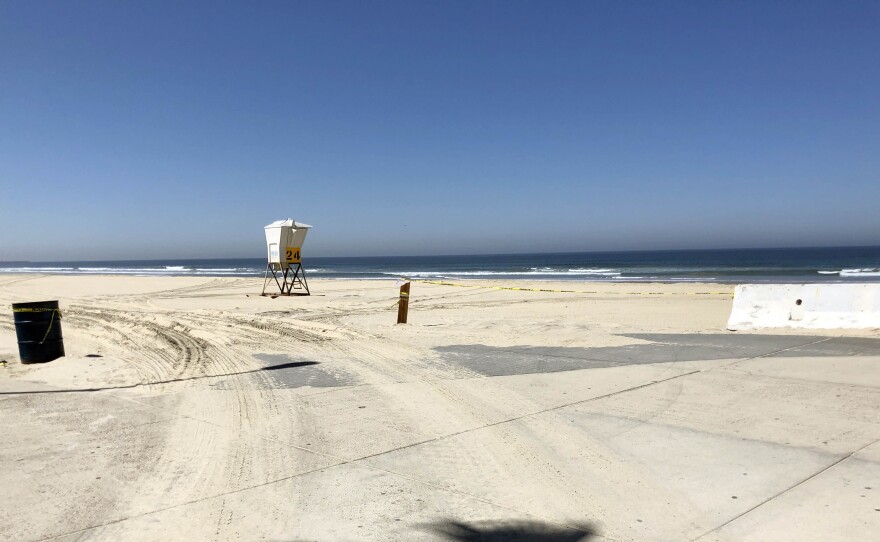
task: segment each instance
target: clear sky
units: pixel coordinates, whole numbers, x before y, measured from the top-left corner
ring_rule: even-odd
[[[319,256],[438,254],[880,244],[880,2],[825,2],[523,2],[506,0],[457,2],[115,2],[0,1],[0,259],[61,260],[263,256],[263,225],[287,216],[314,225],[304,253]]]

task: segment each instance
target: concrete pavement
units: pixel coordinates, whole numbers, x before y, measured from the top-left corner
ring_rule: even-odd
[[[324,356],[253,357],[258,369],[150,385],[85,392],[29,381],[24,367],[11,379],[0,380],[0,409],[5,435],[0,444],[0,537],[10,540],[167,539],[376,540],[874,540],[880,524],[880,340],[867,338],[725,334],[640,334],[641,344],[598,348],[498,347],[452,344],[421,353],[431,366],[449,368],[440,379],[435,370],[422,377],[411,352],[389,361],[408,368],[382,384],[365,377],[329,352]]]

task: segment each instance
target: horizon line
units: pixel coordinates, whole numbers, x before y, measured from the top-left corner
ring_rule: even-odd
[[[531,256],[554,255],[587,254],[627,254],[673,252],[712,252],[735,251],[789,250],[880,248],[879,245],[854,245],[763,247],[713,248],[673,249],[610,250],[600,251],[571,251],[549,252],[504,253],[437,254],[424,255],[389,255],[367,256],[315,256],[313,257],[326,259],[333,258],[364,259],[387,258],[459,257],[480,256]],[[115,262],[155,262],[175,260],[181,261],[190,260],[206,261],[262,259],[258,256],[251,256],[239,257],[201,258],[169,258],[70,260],[0,260],[0,265],[14,264],[69,263]]]

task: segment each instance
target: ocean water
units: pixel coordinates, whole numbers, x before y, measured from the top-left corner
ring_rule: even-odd
[[[344,258],[304,258],[303,264],[309,278],[396,279],[402,277],[417,279],[463,280],[482,279],[640,282],[708,282],[731,283],[760,282],[847,282],[880,281],[880,247],[849,247],[845,248],[815,248],[617,252],[446,256]],[[227,276],[250,277],[263,276],[266,261],[259,258],[237,259],[50,262],[0,262],[0,274],[24,273],[186,276]]]

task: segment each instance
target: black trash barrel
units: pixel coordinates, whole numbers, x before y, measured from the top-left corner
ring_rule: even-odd
[[[43,302],[17,303],[12,306],[21,363],[38,363],[51,361],[65,356],[61,326],[61,314],[58,307],[58,301],[47,301]]]

